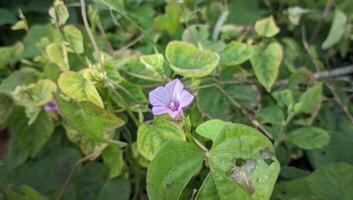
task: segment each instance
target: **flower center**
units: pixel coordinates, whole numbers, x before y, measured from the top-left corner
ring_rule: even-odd
[[[168,107],[170,110],[174,112],[174,111],[178,111],[179,107],[179,102],[177,101],[171,101]]]

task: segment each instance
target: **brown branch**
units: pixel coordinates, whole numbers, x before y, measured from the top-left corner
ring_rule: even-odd
[[[312,35],[311,34],[310,42],[311,42],[315,39],[321,28],[324,20],[327,16],[329,12],[333,5],[333,0],[327,0],[327,2],[325,6],[324,10],[320,17],[320,19]]]

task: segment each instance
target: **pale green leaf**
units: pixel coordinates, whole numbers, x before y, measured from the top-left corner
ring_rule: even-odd
[[[153,124],[141,124],[138,129],[137,134],[138,134],[137,139],[137,149],[147,160],[152,160],[159,150],[162,145],[166,142],[170,140],[185,140],[185,135],[182,129],[172,122],[161,120],[154,120]]]
[[[104,107],[103,102],[97,90],[91,81],[84,79],[79,73],[71,71],[66,71],[68,72],[63,72],[60,76],[58,80],[58,85],[61,91],[66,95],[78,101],[88,101],[102,108]]]
[[[65,37],[65,38],[69,44],[69,46],[73,49],[74,53],[80,54],[84,52],[84,50],[83,37],[81,32],[76,26],[72,25],[66,25],[63,29],[63,30]]]
[[[272,42],[264,48],[258,46],[254,48],[254,53],[250,60],[254,71],[256,76],[259,81],[266,89],[269,93],[271,90],[272,86],[275,82],[279,73],[279,70],[280,66],[283,56],[283,52],[282,48],[280,44],[276,42]]]
[[[247,44],[238,42],[237,41],[233,41],[227,45],[220,53],[220,64],[225,65],[237,65],[242,63],[249,59],[252,55],[253,51],[252,46]]]
[[[266,37],[272,37],[277,34],[278,34],[280,30],[278,26],[276,24],[274,19],[272,15],[268,17],[260,20],[256,21],[255,26],[255,30],[258,35]]]
[[[149,55],[141,56],[140,61],[144,64],[146,68],[152,71],[154,71],[158,72],[162,76],[164,72],[163,66],[164,62],[164,58],[162,54],[152,54],[154,55]]]
[[[328,144],[330,140],[330,137],[326,130],[320,128],[314,127],[304,127],[295,130],[289,134],[288,135],[287,137],[289,142],[301,148],[309,150],[310,149],[315,149],[320,148]]]
[[[53,63],[57,64],[63,72],[69,70],[69,67],[67,53],[64,46],[58,43],[53,43],[46,47],[46,51],[48,55],[49,60]]]
[[[120,175],[124,164],[123,157],[123,152],[118,145],[114,144],[109,144],[104,150],[102,154],[103,160],[106,166],[110,169],[109,178],[114,178]]]
[[[321,100],[322,84],[323,83],[319,83],[307,89],[301,96],[299,100],[299,102],[294,105],[294,110],[297,114],[298,113],[304,112],[309,113],[319,104]]]
[[[182,75],[186,77],[203,77],[209,75],[215,68],[218,64],[219,60],[219,55],[210,51],[206,50],[201,50],[190,44],[178,41],[172,41],[167,45],[166,52],[166,56],[170,64],[170,67],[178,74]]]
[[[196,128],[196,132],[200,135],[213,141],[217,138],[222,131],[225,126],[230,123],[217,119],[212,119],[214,120],[209,120],[201,124]]]
[[[325,40],[322,44],[322,49],[327,49],[331,47],[339,42],[343,36],[345,31],[348,19],[346,14],[341,11],[342,10],[336,9],[335,12],[334,18],[329,32]]]

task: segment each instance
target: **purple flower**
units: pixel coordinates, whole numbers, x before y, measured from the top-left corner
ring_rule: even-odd
[[[51,101],[47,103],[44,107],[45,110],[48,111],[56,111],[54,112],[58,111],[58,106],[55,100],[51,100]]]
[[[165,87],[160,86],[155,89],[149,93],[149,101],[152,106],[152,111],[154,115],[159,115],[163,114],[168,113],[172,118],[177,120],[181,118],[183,114],[182,108],[186,107],[186,106],[190,105],[194,98],[192,94],[186,90],[184,90],[184,86],[179,79],[175,79],[165,85]]]

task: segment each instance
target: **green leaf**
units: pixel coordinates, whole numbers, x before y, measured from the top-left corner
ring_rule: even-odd
[[[41,194],[37,191],[31,187],[26,185],[24,185],[20,187],[20,191],[24,194],[26,199],[33,200],[48,200],[50,199],[46,197]]]
[[[104,150],[102,154],[103,160],[106,166],[110,169],[109,178],[114,178],[120,175],[124,164],[123,157],[123,153],[119,146],[115,144],[109,144]]]
[[[103,102],[97,90],[93,84],[89,80],[85,80],[79,73],[71,71],[66,71],[68,72],[63,72],[60,76],[58,80],[58,85],[61,91],[66,95],[78,101],[88,101],[102,108],[104,107]]]
[[[281,108],[275,105],[271,105],[264,108],[259,112],[256,115],[256,117],[261,119],[260,122],[263,123],[270,123],[274,125],[282,125],[284,122],[284,116],[283,112]]]
[[[16,89],[17,86],[21,86],[30,84],[36,82],[39,76],[39,72],[36,70],[32,68],[23,68],[17,71],[16,71],[2,81],[0,87],[0,92],[1,92],[10,96],[11,96],[12,92]]]
[[[288,141],[291,143],[296,145],[301,148],[306,149],[315,149],[320,148],[328,144],[330,140],[330,137],[328,133],[323,129],[315,127],[304,127],[295,130],[289,134],[288,135]]]
[[[48,79],[44,79],[35,83],[25,86],[21,86],[17,87],[15,91],[12,94],[13,97],[16,103],[23,106],[30,107],[36,107],[43,106],[53,99],[53,94],[55,94],[57,89],[57,87],[55,83]]]
[[[62,0],[55,0],[52,7],[49,10],[49,14],[51,18],[51,21],[52,23],[60,26],[60,25],[64,25],[66,21],[69,17],[69,13],[67,8]]]
[[[275,82],[277,78],[279,71],[280,66],[283,56],[283,52],[282,48],[280,44],[276,42],[272,42],[265,48],[264,49],[259,46],[255,47],[254,46],[254,51],[253,55],[250,59],[253,69],[257,78],[261,84],[265,87],[268,92],[270,92],[272,86]]]
[[[16,22],[16,16],[13,14],[14,13],[6,9],[2,8],[0,8],[0,25],[8,24],[12,24],[12,23]]]
[[[150,63],[147,65],[142,62],[141,63],[141,59],[138,59],[137,56],[133,56],[129,58],[129,62],[127,64],[124,69],[124,71],[127,75],[132,77],[134,78],[141,79],[144,81],[149,81],[154,83],[156,82],[160,82],[164,81],[164,80],[160,71],[156,71],[158,70],[155,68],[151,68]],[[134,81],[132,80],[131,80],[132,82]]]
[[[113,10],[120,12],[124,11],[125,5],[124,0],[93,0],[95,3],[104,5]]]
[[[13,64],[17,62],[22,58],[22,54],[25,48],[23,43],[22,42],[18,42],[11,46],[6,46],[0,47],[0,69],[3,68],[4,68],[9,64]]]
[[[278,34],[280,30],[278,26],[276,24],[274,19],[272,15],[268,17],[260,20],[256,21],[255,26],[255,30],[258,35],[266,37],[272,37],[277,34]]]
[[[80,54],[84,52],[83,37],[81,32],[76,26],[72,25],[66,25],[63,29],[64,34],[66,39],[68,43],[69,41],[70,46],[74,52],[75,53]]]
[[[196,128],[196,132],[200,135],[213,141],[221,134],[223,129],[229,122],[227,122],[217,119],[212,119],[214,120],[209,120],[201,124]]]
[[[199,171],[202,165],[203,160],[204,156],[202,151],[192,144],[180,141],[169,141],[163,145],[158,153],[154,158],[150,164],[148,169],[147,176],[147,188],[148,196],[150,200],[175,200],[179,198],[183,190],[193,175]]]
[[[30,125],[28,125],[28,119],[24,117],[24,113],[23,109],[16,109],[9,120],[9,128],[11,135],[10,145],[6,159],[9,166],[14,167],[18,166],[25,162],[29,156],[35,157],[50,137],[53,132],[54,128],[53,122],[45,111],[40,112],[36,120]]]
[[[53,43],[46,47],[46,51],[48,55],[49,60],[53,63],[57,64],[63,72],[69,70],[69,66],[67,54],[66,50],[64,45],[57,43]]]
[[[164,68],[163,70],[164,58],[162,54],[152,54],[154,55],[150,55],[142,56],[140,57],[141,61],[145,66],[149,70],[158,72],[162,77],[163,79]]]
[[[247,44],[238,42],[237,41],[233,41],[227,45],[220,53],[220,64],[223,65],[237,65],[242,63],[249,59],[252,55],[253,51],[252,46]]]
[[[178,126],[172,122],[165,121],[161,120],[155,120],[153,124],[149,125],[150,124],[141,124],[138,129],[137,134],[138,134],[137,139],[137,149],[147,160],[152,160],[159,150],[162,145],[166,142],[170,140],[185,140],[185,135],[183,130]]]
[[[294,109],[295,113],[303,113],[301,112],[310,113],[319,103],[320,105],[322,88],[322,83],[319,83],[307,89],[301,96],[299,100],[299,102],[294,105]]]
[[[203,77],[209,75],[212,71],[218,65],[219,59],[219,55],[207,50],[200,50],[191,44],[186,43],[178,41],[173,41],[167,44],[166,51],[166,56],[170,64],[170,67],[178,74],[182,75],[186,77]]]
[[[70,102],[66,101],[60,97],[57,97],[56,100],[59,107],[60,113],[67,121],[67,122],[81,134],[91,139],[95,140],[99,142],[107,142],[107,139],[104,138],[104,132],[112,131],[117,128],[122,126],[125,122],[123,120],[108,112],[103,109],[92,104],[88,102]]]
[[[322,49],[327,49],[338,43],[342,38],[346,29],[347,21],[348,23],[348,18],[346,14],[340,10],[339,9],[335,9],[335,13],[333,21],[329,32],[325,40],[322,44]]]
[[[220,199],[232,199],[236,197],[240,199],[269,199],[278,176],[280,168],[279,162],[277,160],[274,156],[274,149],[271,142],[261,133],[254,129],[245,125],[237,124],[228,124],[223,130],[221,134],[217,137],[209,153],[209,164],[211,171]]]
[[[12,99],[8,96],[2,93],[0,93],[0,130],[2,130],[6,125],[7,120],[10,116],[13,110],[14,106]]]
[[[126,178],[121,177],[117,177],[106,182],[102,187],[99,192],[97,200],[129,200],[131,189],[130,183],[128,179]]]
[[[164,15],[160,15],[153,19],[153,27],[155,30],[163,32],[164,31],[168,33],[170,35],[174,34],[176,32],[180,25],[181,9],[180,5],[176,2],[170,2],[165,8],[165,13]]]
[[[209,173],[201,186],[199,190],[195,199],[198,200],[220,200],[220,197],[217,190],[211,173]]]

